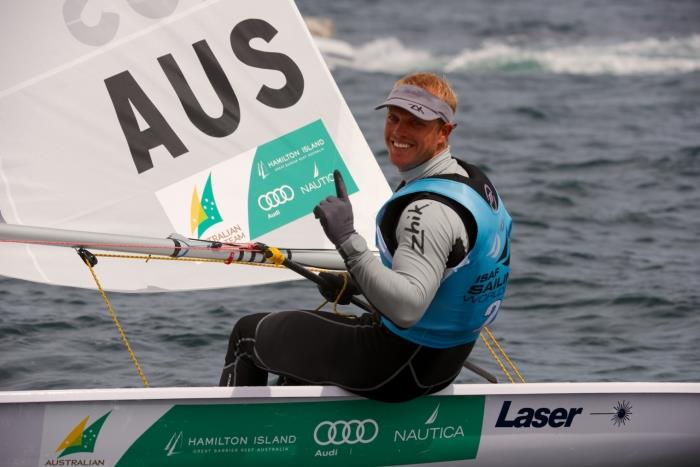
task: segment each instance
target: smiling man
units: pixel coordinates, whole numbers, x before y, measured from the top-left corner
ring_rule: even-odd
[[[385,101],[377,109],[386,108],[384,137],[391,162],[399,169],[403,182],[377,215],[377,240],[381,261],[368,249],[366,240],[354,230],[352,207],[340,174],[335,174],[337,195],[326,198],[313,210],[325,232],[344,258],[352,281],[348,288],[338,276],[323,274],[329,284],[320,291],[327,298],[349,303],[348,295],[362,293],[376,311],[356,317],[340,316],[324,312],[302,310],[252,315],[240,319],[232,332],[221,384],[236,385],[265,384],[268,371],[305,384],[333,384],[366,397],[384,401],[404,401],[445,388],[457,377],[483,326],[494,320],[505,294],[510,262],[509,238],[512,221],[492,184],[480,169],[452,157],[447,140],[453,130],[457,99],[447,81],[431,73],[416,73],[398,80]]]
[[[399,81],[385,102],[376,108],[388,107],[387,117],[385,122],[384,137],[390,160],[402,173],[420,165],[438,155],[447,149],[449,135],[455,126],[452,122],[452,117],[456,109],[456,96],[445,82],[436,78],[429,79],[435,75],[421,74],[406,77]],[[413,81],[426,85],[433,84],[432,89],[435,93],[444,97],[444,101],[418,85],[406,84]]]

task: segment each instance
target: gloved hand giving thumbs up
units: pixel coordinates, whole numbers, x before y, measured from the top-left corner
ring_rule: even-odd
[[[355,232],[354,225],[353,211],[342,176],[338,170],[333,172],[336,190],[336,196],[329,196],[315,207],[313,212],[315,216],[320,222],[326,235],[337,247],[345,241],[351,234]]]

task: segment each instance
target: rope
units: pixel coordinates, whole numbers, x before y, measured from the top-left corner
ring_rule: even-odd
[[[84,261],[91,273],[109,313],[120,335],[121,340],[127,350],[139,376],[145,388],[149,388],[149,384],[136,356],[129,343],[127,337],[111,304],[96,274],[92,265],[89,261]]]
[[[98,290],[119,333],[121,341],[127,350],[144,387],[150,387],[149,383],[133,350],[130,345],[124,330],[98,278],[90,261],[83,258],[97,286]],[[105,253],[94,254],[90,253],[91,256],[97,257],[144,260],[148,262],[152,260],[176,261],[204,262],[229,264],[233,263],[275,268],[284,267],[277,263],[273,264],[259,263],[251,263],[240,261],[233,261],[229,259],[201,259],[151,255],[153,254],[143,255],[111,254]],[[284,257],[278,249],[275,249],[278,255]]]
[[[525,379],[517,367],[503,348],[498,341],[495,336],[489,328],[485,327],[484,329],[487,333],[503,356],[510,367],[515,373],[518,377],[521,383],[526,383]]]
[[[488,350],[491,355],[498,364],[501,369],[510,382],[511,383],[515,383],[511,375],[499,357],[493,349],[487,338],[482,334],[480,334],[480,337],[484,343]]]
[[[343,277],[343,284],[333,303],[333,312],[337,315],[346,317],[355,318],[356,316],[348,313],[344,313],[337,310],[338,301],[343,294],[347,288],[349,284],[349,275],[346,273],[339,274]]]
[[[345,291],[349,284],[349,275],[345,273],[340,274],[343,278],[343,285],[341,289],[335,298],[332,309],[333,313],[340,316],[351,318],[356,318],[356,316],[352,314],[340,312],[337,308],[338,302],[340,298]],[[326,300],[315,309],[315,311],[318,311],[324,307],[330,301]]]
[[[517,367],[510,358],[504,349],[500,344],[490,329],[486,325],[483,329],[485,333],[481,333],[480,337],[491,355],[498,364],[501,369],[510,382],[511,383],[515,383],[515,381],[503,362],[492,346],[488,339],[490,339],[495,347],[497,348],[510,367],[518,377],[521,383],[526,383],[525,379]]]
[[[230,264],[239,264],[244,265],[266,267],[279,268],[283,267],[275,264],[263,263],[252,263],[244,261],[240,261],[224,259],[203,259],[180,257],[146,255],[107,254],[106,253],[95,253],[94,256],[99,257],[114,258],[127,259],[144,260],[148,262],[152,260],[175,261],[204,262]],[[319,271],[324,269],[318,269]]]
[[[266,263],[254,263],[250,262],[225,259],[202,259],[182,257],[143,255],[109,254],[107,253],[96,253],[93,255],[97,257],[114,258],[127,259],[144,260],[146,263],[152,260],[173,261],[200,262],[231,264],[260,267],[275,268],[284,268],[284,266],[282,265]],[[315,272],[337,272],[328,269],[312,267],[307,266],[306,269]]]
[[[252,263],[244,261],[238,261],[226,259],[202,259],[166,256],[140,255],[115,254],[101,253],[93,255],[97,257],[144,260],[148,262],[152,260],[176,261],[204,262],[230,264],[235,264],[273,268],[284,268],[283,264],[285,257],[278,248],[269,247],[272,254],[270,258],[274,264],[266,263]],[[341,312],[337,310],[338,300],[347,287],[349,283],[347,274],[342,274],[344,281],[343,287],[333,303],[333,312],[338,315],[349,317],[355,317],[355,315]],[[305,268],[314,272],[320,272],[331,271],[323,268],[307,267]],[[319,305],[314,311],[317,311],[324,307],[330,301],[326,300]]]

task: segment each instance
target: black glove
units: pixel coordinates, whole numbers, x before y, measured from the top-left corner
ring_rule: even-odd
[[[341,274],[330,273],[326,272],[320,272],[319,275],[324,281],[326,285],[319,284],[318,289],[323,297],[330,302],[335,302],[337,297],[337,304],[346,305],[350,303],[350,299],[354,295],[362,293],[348,274],[347,279],[348,283],[340,298],[338,296],[343,288],[344,283],[344,279]]]
[[[352,208],[342,176],[338,170],[334,170],[334,178],[337,196],[330,196],[323,200],[314,208],[313,212],[315,216],[320,222],[326,235],[337,247],[345,241],[351,234],[355,232],[354,225],[354,221]]]

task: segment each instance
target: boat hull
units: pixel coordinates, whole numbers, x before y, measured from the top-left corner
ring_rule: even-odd
[[[362,399],[334,387],[193,388],[33,391],[0,393],[0,450],[3,465],[213,465],[393,465],[428,464],[489,466],[502,465],[574,466],[595,465],[695,465],[700,454],[700,383],[549,383],[520,385],[453,385],[438,394],[399,404],[388,404]]]

